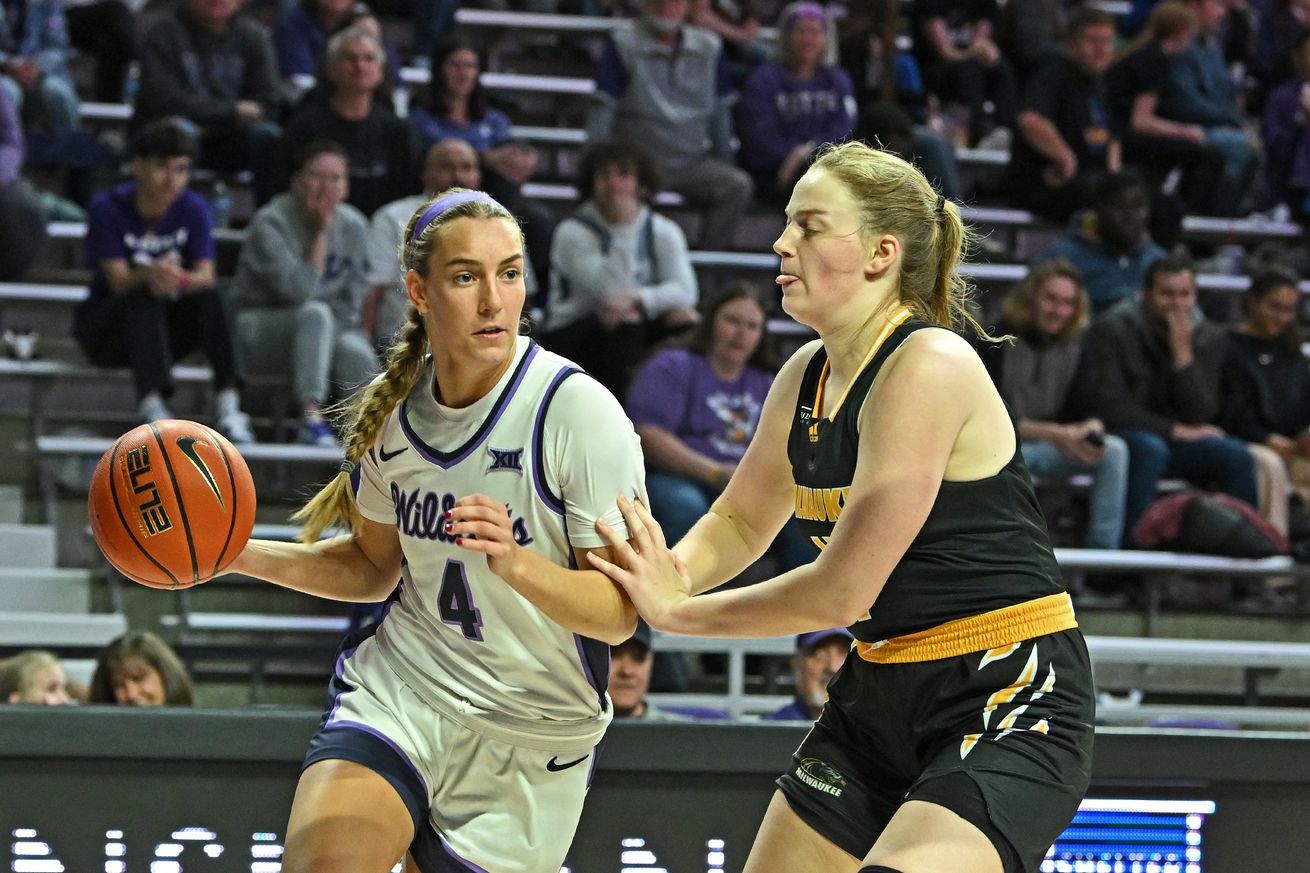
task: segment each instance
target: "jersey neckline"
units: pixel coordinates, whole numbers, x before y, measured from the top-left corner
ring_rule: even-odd
[[[826,384],[830,371],[830,357],[825,353],[825,360],[817,382],[813,411],[816,418],[822,418],[833,421],[860,375],[872,361],[881,347],[896,329],[912,316],[910,309],[903,306],[900,310],[890,316],[866,353],[856,370],[851,376],[831,411],[825,411],[820,415],[823,405]]]

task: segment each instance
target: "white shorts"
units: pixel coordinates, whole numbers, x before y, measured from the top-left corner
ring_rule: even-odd
[[[588,746],[554,754],[486,736],[461,724],[421,700],[384,661],[372,636],[353,649],[345,648],[333,676],[329,706],[322,725],[312,739],[304,767],[323,759],[347,759],[374,770],[396,788],[414,820],[415,838],[409,851],[423,873],[559,873],[574,835],[600,746]]]

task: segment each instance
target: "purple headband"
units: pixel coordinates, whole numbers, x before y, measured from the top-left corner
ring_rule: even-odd
[[[425,229],[435,217],[450,208],[470,202],[483,202],[499,206],[498,202],[489,195],[481,191],[465,190],[445,196],[437,200],[426,209],[415,224],[413,232],[410,237],[411,241],[419,238]]]
[[[811,19],[826,23],[826,14],[823,7],[817,3],[809,2],[801,2],[795,4],[787,14],[782,30],[786,31],[799,19]]]

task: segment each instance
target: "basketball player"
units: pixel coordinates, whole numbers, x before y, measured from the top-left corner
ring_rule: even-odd
[[[769,393],[755,437],[722,495],[672,552],[644,507],[621,500],[633,545],[599,521],[620,560],[589,559],[623,585],[644,617],[658,630],[708,636],[778,636],[849,624],[855,649],[829,685],[829,702],[782,777],[746,865],[746,871],[856,871],[863,873],[1016,873],[1036,870],[1046,850],[1072,818],[1088,783],[1094,711],[1089,660],[1021,457],[1013,423],[978,357],[951,326],[977,328],[963,307],[965,289],[956,269],[967,233],[955,205],[938,197],[921,174],[901,159],[854,142],[826,149],[795,187],[775,250],[781,258],[782,306],[787,313],[820,334],[785,365]],[[695,596],[732,577],[757,558],[792,513],[820,551],[812,563],[751,587]]]
[[[614,397],[574,366],[518,334],[524,295],[522,234],[510,212],[484,193],[454,188],[421,206],[408,223],[402,255],[410,309],[383,375],[354,400],[345,438],[347,469],[300,512],[306,543],[335,521],[351,519],[353,534],[310,545],[252,541],[232,569],[310,593],[343,600],[391,600],[382,621],[345,644],[336,666],[327,714],[311,745],[290,813],[284,872],[383,873],[408,852],[408,870],[558,873],[576,827],[600,740],[613,714],[606,692],[609,644],[626,640],[636,625],[636,611],[617,584],[586,565],[586,554],[605,545],[593,527],[594,515],[614,505],[614,494],[643,495],[643,462],[635,432]],[[621,514],[611,507],[610,521],[622,530]]]

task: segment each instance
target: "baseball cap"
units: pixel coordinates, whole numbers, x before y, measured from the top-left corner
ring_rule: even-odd
[[[816,631],[799,634],[796,638],[796,647],[797,651],[808,653],[820,643],[831,638],[838,637],[848,641],[853,639],[853,635],[845,627],[835,627]]]
[[[643,646],[645,650],[649,651],[653,649],[652,640],[652,631],[650,627],[644,620],[639,618],[636,628],[631,637],[626,642],[636,642]]]

